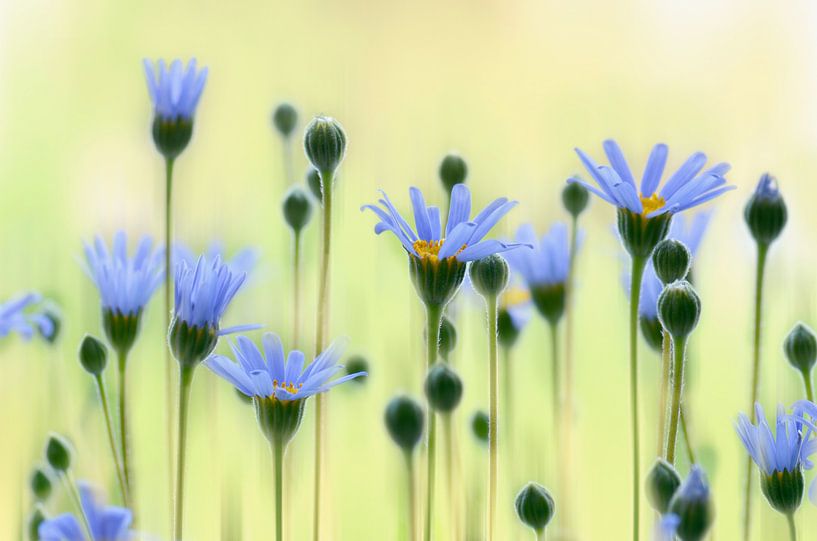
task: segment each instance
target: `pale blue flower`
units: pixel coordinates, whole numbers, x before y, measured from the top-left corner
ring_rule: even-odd
[[[234,254],[232,258],[227,259],[223,245],[219,242],[215,241],[210,243],[207,250],[204,255],[210,260],[220,257],[225,264],[230,268],[233,273],[250,275],[257,265],[259,258],[259,252],[256,248],[250,247],[245,247]],[[177,263],[183,261],[190,267],[194,267],[198,257],[190,248],[180,243],[175,243],[173,255]]]
[[[509,251],[505,256],[512,269],[522,276],[529,288],[534,288],[538,286],[549,286],[566,283],[568,277],[570,264],[570,252],[567,226],[563,223],[557,222],[540,238],[538,239],[532,224],[523,224],[517,231],[515,240],[517,244],[533,246],[528,250],[517,250]]]
[[[55,330],[54,323],[47,315],[41,304],[42,296],[36,293],[27,293],[0,304],[0,339],[12,333],[16,333],[26,340],[30,340],[37,330],[46,338],[50,338]]]
[[[195,57],[187,63],[187,69],[183,68],[181,60],[175,58],[167,69],[164,60],[158,60],[155,65],[147,58],[143,61],[149,93],[154,106],[155,116],[167,120],[192,120],[206,81],[208,71],[206,67],[198,71]]]
[[[759,403],[755,405],[757,424],[753,424],[745,414],[740,414],[735,426],[737,432],[745,448],[764,475],[769,476],[776,472],[793,471],[800,468],[810,469],[813,465],[809,457],[817,451],[817,439],[810,423],[804,418],[805,413],[817,418],[817,405],[804,401],[795,404],[792,415],[787,414],[782,406],[778,406],[774,433],[767,422],[763,409]]]
[[[79,489],[82,509],[90,527],[92,539],[88,540],[82,520],[77,518],[72,514],[62,514],[41,523],[38,530],[40,541],[130,541],[135,538],[135,534],[130,528],[132,521],[132,514],[130,510],[121,507],[107,506],[98,503],[91,487],[87,484],[80,482]]]

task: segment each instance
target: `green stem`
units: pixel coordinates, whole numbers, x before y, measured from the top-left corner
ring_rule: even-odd
[[[116,473],[125,507],[130,507],[130,499],[125,478],[123,465],[120,460],[119,452],[116,443],[113,424],[111,418],[109,404],[105,387],[105,383],[101,375],[96,375],[95,380],[103,411],[109,443],[114,462]]]
[[[689,431],[687,425],[687,414],[682,402],[680,412],[680,424],[685,444],[688,460],[691,465],[697,463],[694,451],[689,434]]]
[[[754,325],[752,370],[751,397],[749,408],[751,422],[755,423],[755,404],[757,400],[759,380],[761,336],[763,284],[766,260],[769,246],[765,244],[758,244],[755,292],[755,302]],[[746,467],[743,518],[743,541],[749,541],[751,534],[751,512],[752,490],[752,459],[747,454]]]
[[[276,541],[283,541],[283,461],[285,449],[283,444],[279,441],[271,444],[271,450],[274,464],[275,486],[275,506],[276,528]]]
[[[459,492],[455,484],[455,477],[454,473],[455,465],[455,456],[453,432],[453,424],[452,413],[447,413],[442,416],[444,437],[446,449],[446,472],[449,506],[449,515],[451,526],[451,535],[454,540],[460,539],[460,517]]]
[[[486,537],[487,541],[493,541],[495,532],[496,499],[498,475],[497,453],[498,445],[498,369],[497,346],[497,295],[486,297],[488,316],[489,350],[489,367],[490,373],[489,384],[489,480]]]
[[[646,259],[635,255],[632,259],[630,298],[630,331],[629,338],[630,360],[630,399],[632,443],[632,490],[633,522],[632,526],[633,538],[636,541],[640,538],[640,459],[639,454],[640,450],[638,384],[638,326],[639,320],[638,310],[641,286]]]
[[[428,413],[429,421],[427,454],[426,503],[426,510],[424,528],[424,539],[427,541],[431,540],[432,521],[434,506],[436,455],[436,413],[429,409]],[[426,373],[438,360],[440,330],[443,312],[443,307],[438,305],[426,305]]]
[[[510,347],[501,347],[502,362],[503,370],[502,378],[503,382],[503,413],[505,436],[510,443],[512,438],[514,418],[512,413],[513,411],[513,369],[511,365],[512,360]],[[512,466],[514,461],[511,461],[507,466]]]
[[[658,418],[659,423],[658,428],[658,444],[657,455],[666,458],[666,424],[669,413],[668,392],[671,375],[671,351],[669,334],[664,329],[662,332],[662,345],[661,358],[662,364]]]
[[[673,338],[673,354],[674,360],[672,372],[672,392],[671,399],[669,428],[667,442],[667,461],[671,464],[675,465],[675,460],[676,446],[681,409],[684,374],[684,362],[686,342],[686,337]]]
[[[802,371],[802,375],[806,392],[807,399],[812,402],[814,402],[814,397],[813,390],[810,373],[807,370]]]
[[[293,349],[299,349],[300,335],[300,319],[301,275],[301,244],[302,234],[300,229],[293,232],[293,326]]]
[[[555,434],[561,434],[560,429],[561,397],[561,388],[560,381],[561,375],[559,359],[558,338],[558,326],[554,323],[549,323],[550,339],[551,344],[552,394],[552,409],[553,429]]]
[[[408,500],[407,504],[408,520],[409,541],[417,541],[416,491],[415,482],[415,477],[413,456],[411,451],[405,451],[404,456],[406,461],[407,475],[407,494]]]
[[[322,211],[321,248],[319,282],[316,316],[315,356],[319,355],[325,347],[325,338],[328,331],[329,307],[329,291],[333,190],[333,172],[321,172],[322,198]],[[326,393],[321,393],[316,396],[314,475],[313,514],[313,541],[321,541],[321,489],[324,472],[323,463],[323,457],[326,452],[325,445],[325,423],[324,414]]]
[[[119,416],[120,438],[122,465],[126,485],[129,495],[132,491],[132,483],[130,451],[129,426],[127,408],[127,390],[126,379],[127,353],[123,351],[118,352],[118,372],[119,394]]]
[[[192,380],[195,367],[180,366],[179,376],[178,432],[177,437],[178,444],[177,453],[174,531],[174,541],[182,540],[183,526],[184,496],[184,484],[188,407]]]
[[[282,144],[283,150],[284,170],[287,181],[291,184],[296,183],[295,177],[293,159],[293,147],[291,137],[284,137]]]
[[[789,513],[786,515],[789,529],[790,539],[792,541],[797,541],[796,526],[793,513]]]
[[[546,531],[544,528],[540,530],[534,533],[537,541],[545,541],[546,539]]]
[[[561,421],[561,432],[559,438],[559,445],[561,449],[562,466],[559,470],[563,476],[561,490],[563,494],[561,515],[562,529],[567,532],[572,531],[573,519],[573,498],[571,482],[574,470],[573,463],[574,458],[573,443],[574,397],[574,355],[575,287],[576,261],[578,246],[578,216],[573,216],[571,221],[569,263],[566,285],[566,305],[564,339],[564,377],[562,394]]]
[[[168,472],[168,500],[170,504],[170,516],[173,517],[174,488],[173,484],[174,472],[174,439],[173,426],[175,414],[174,407],[173,368],[173,362],[167,342],[167,334],[170,328],[173,293],[174,274],[172,266],[172,247],[173,243],[172,232],[172,192],[174,159],[167,159],[165,163],[166,167],[165,230],[164,240],[165,252],[165,268],[164,309],[165,317],[164,326],[165,332],[161,333],[165,349],[165,395],[166,417],[165,421],[166,429],[166,456]]]
[[[64,485],[69,493],[78,513],[81,518],[84,529],[88,535],[88,539],[93,539],[92,531],[88,517],[82,503],[77,484],[70,470],[67,470],[60,476],[63,480]]]

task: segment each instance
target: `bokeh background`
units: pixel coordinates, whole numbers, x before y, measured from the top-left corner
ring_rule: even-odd
[[[431,200],[445,201],[435,171],[444,152],[457,148],[470,163],[469,183],[479,206],[503,194],[521,201],[499,231],[508,234],[527,220],[542,230],[564,216],[558,195],[565,179],[580,169],[574,145],[601,156],[600,141],[615,136],[638,171],[656,140],[670,144],[670,168],[697,149],[734,166],[729,178],[739,189],[714,202],[715,215],[695,268],[704,314],[691,342],[687,412],[695,444],[710,474],[717,515],[714,537],[733,540],[738,536],[744,454],[731,424],[748,403],[754,247],[742,222],[742,207],[761,172],[777,174],[790,209],[790,224],[772,250],[768,272],[761,397],[767,409],[802,398],[801,382],[782,357],[782,338],[798,318],[816,325],[814,264],[817,126],[817,7],[812,2],[706,1],[384,1],[214,2],[3,0],[0,11],[0,299],[31,288],[52,296],[62,307],[65,327],[56,347],[7,339],[0,346],[0,524],[3,538],[15,538],[31,503],[25,480],[40,458],[48,429],[67,433],[77,445],[77,475],[114,489],[103,424],[90,378],[80,369],[75,353],[84,332],[101,334],[97,294],[81,269],[81,241],[123,229],[132,235],[162,235],[163,166],[149,136],[151,116],[141,59],[196,56],[211,71],[196,120],[194,140],[176,166],[176,237],[200,251],[217,238],[231,251],[256,246],[263,256],[249,286],[229,311],[225,323],[261,322],[287,339],[291,327],[289,237],[279,207],[286,188],[280,142],[270,125],[271,108],[284,98],[297,104],[304,119],[321,112],[340,118],[349,136],[348,156],[339,175],[330,334],[351,336],[351,350],[368,356],[372,375],[364,385],[337,388],[330,398],[331,539],[402,539],[404,494],[402,460],[383,428],[382,411],[389,398],[400,390],[420,396],[423,316],[408,278],[405,257],[395,239],[374,237],[372,216],[358,211],[382,186],[405,211],[408,185],[420,186]],[[587,236],[579,258],[576,331],[577,470],[574,482],[578,539],[625,539],[629,530],[629,452],[625,300],[620,283],[622,260],[610,207],[595,199],[582,220]],[[188,476],[187,538],[198,541],[220,539],[224,528],[241,528],[245,539],[268,538],[273,524],[271,462],[251,410],[237,401],[230,386],[202,368],[194,382]],[[529,478],[550,486],[555,483],[548,389],[547,333],[542,320],[531,321],[514,356],[516,427],[501,449],[505,470],[500,492],[500,540],[529,538],[512,514],[512,495]],[[130,365],[140,531],[167,539],[162,301],[155,296]],[[486,455],[466,427],[473,410],[487,407],[487,348],[480,301],[464,290],[457,305],[460,339],[454,361],[465,379],[466,394],[457,415],[462,499],[475,493]],[[292,539],[308,539],[311,531],[312,406],[292,447],[288,529]],[[645,346],[642,355],[644,470],[653,454],[657,360]],[[306,238],[305,307],[315,306],[317,227],[313,221]],[[784,520],[767,508],[756,491],[756,540],[783,536]],[[807,502],[796,518],[805,539],[817,526],[817,510]],[[303,327],[312,337],[313,313],[308,308]],[[69,501],[57,499],[52,511],[66,510]],[[295,152],[298,170],[306,166],[301,151]],[[644,533],[653,518],[644,512]]]

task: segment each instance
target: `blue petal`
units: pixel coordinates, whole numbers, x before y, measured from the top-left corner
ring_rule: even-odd
[[[651,152],[646,165],[642,179],[641,186],[641,194],[646,197],[651,196],[657,189],[666,163],[668,152],[668,147],[664,144],[656,144]]]
[[[411,187],[409,191],[414,213],[416,227],[419,238],[426,241],[432,240],[432,232],[430,223],[429,223],[427,211],[423,196],[419,189]]]
[[[446,236],[449,236],[452,230],[461,223],[469,220],[471,209],[471,196],[470,191],[466,185],[462,184],[456,184],[453,188],[451,193],[449,214],[446,226]]]
[[[612,167],[623,181],[631,185],[636,190],[636,185],[632,173],[620,148],[614,140],[609,139],[603,142],[603,147]]]

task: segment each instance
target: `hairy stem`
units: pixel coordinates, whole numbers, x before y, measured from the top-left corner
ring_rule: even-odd
[[[631,267],[630,308],[630,330],[629,339],[630,361],[630,377],[629,381],[630,391],[631,424],[632,442],[632,531],[634,541],[638,541],[640,537],[640,449],[638,383],[638,331],[639,317],[638,310],[641,286],[646,260],[641,257],[633,257]]]
[[[496,528],[495,522],[498,473],[497,453],[498,447],[498,380],[497,323],[497,296],[495,295],[486,298],[488,317],[489,349],[489,368],[490,372],[489,383],[489,481],[487,509],[487,518],[486,537],[487,541],[493,541]]]
[[[181,365],[179,375],[178,433],[177,438],[178,443],[177,454],[174,529],[174,541],[181,541],[183,537],[184,485],[187,427],[187,417],[191,386],[194,368]]]
[[[426,511],[424,527],[424,539],[427,541],[431,540],[432,522],[434,507],[435,481],[436,453],[436,415],[430,408],[428,412],[429,423],[428,434],[426,490]],[[443,307],[436,305],[426,305],[426,373],[437,362],[439,347],[440,330],[443,311]]]
[[[678,430],[681,410],[684,376],[684,363],[686,343],[686,337],[673,338],[673,354],[674,358],[672,374],[672,394],[671,399],[669,428],[667,440],[667,461],[671,464],[675,465],[675,458]]]

